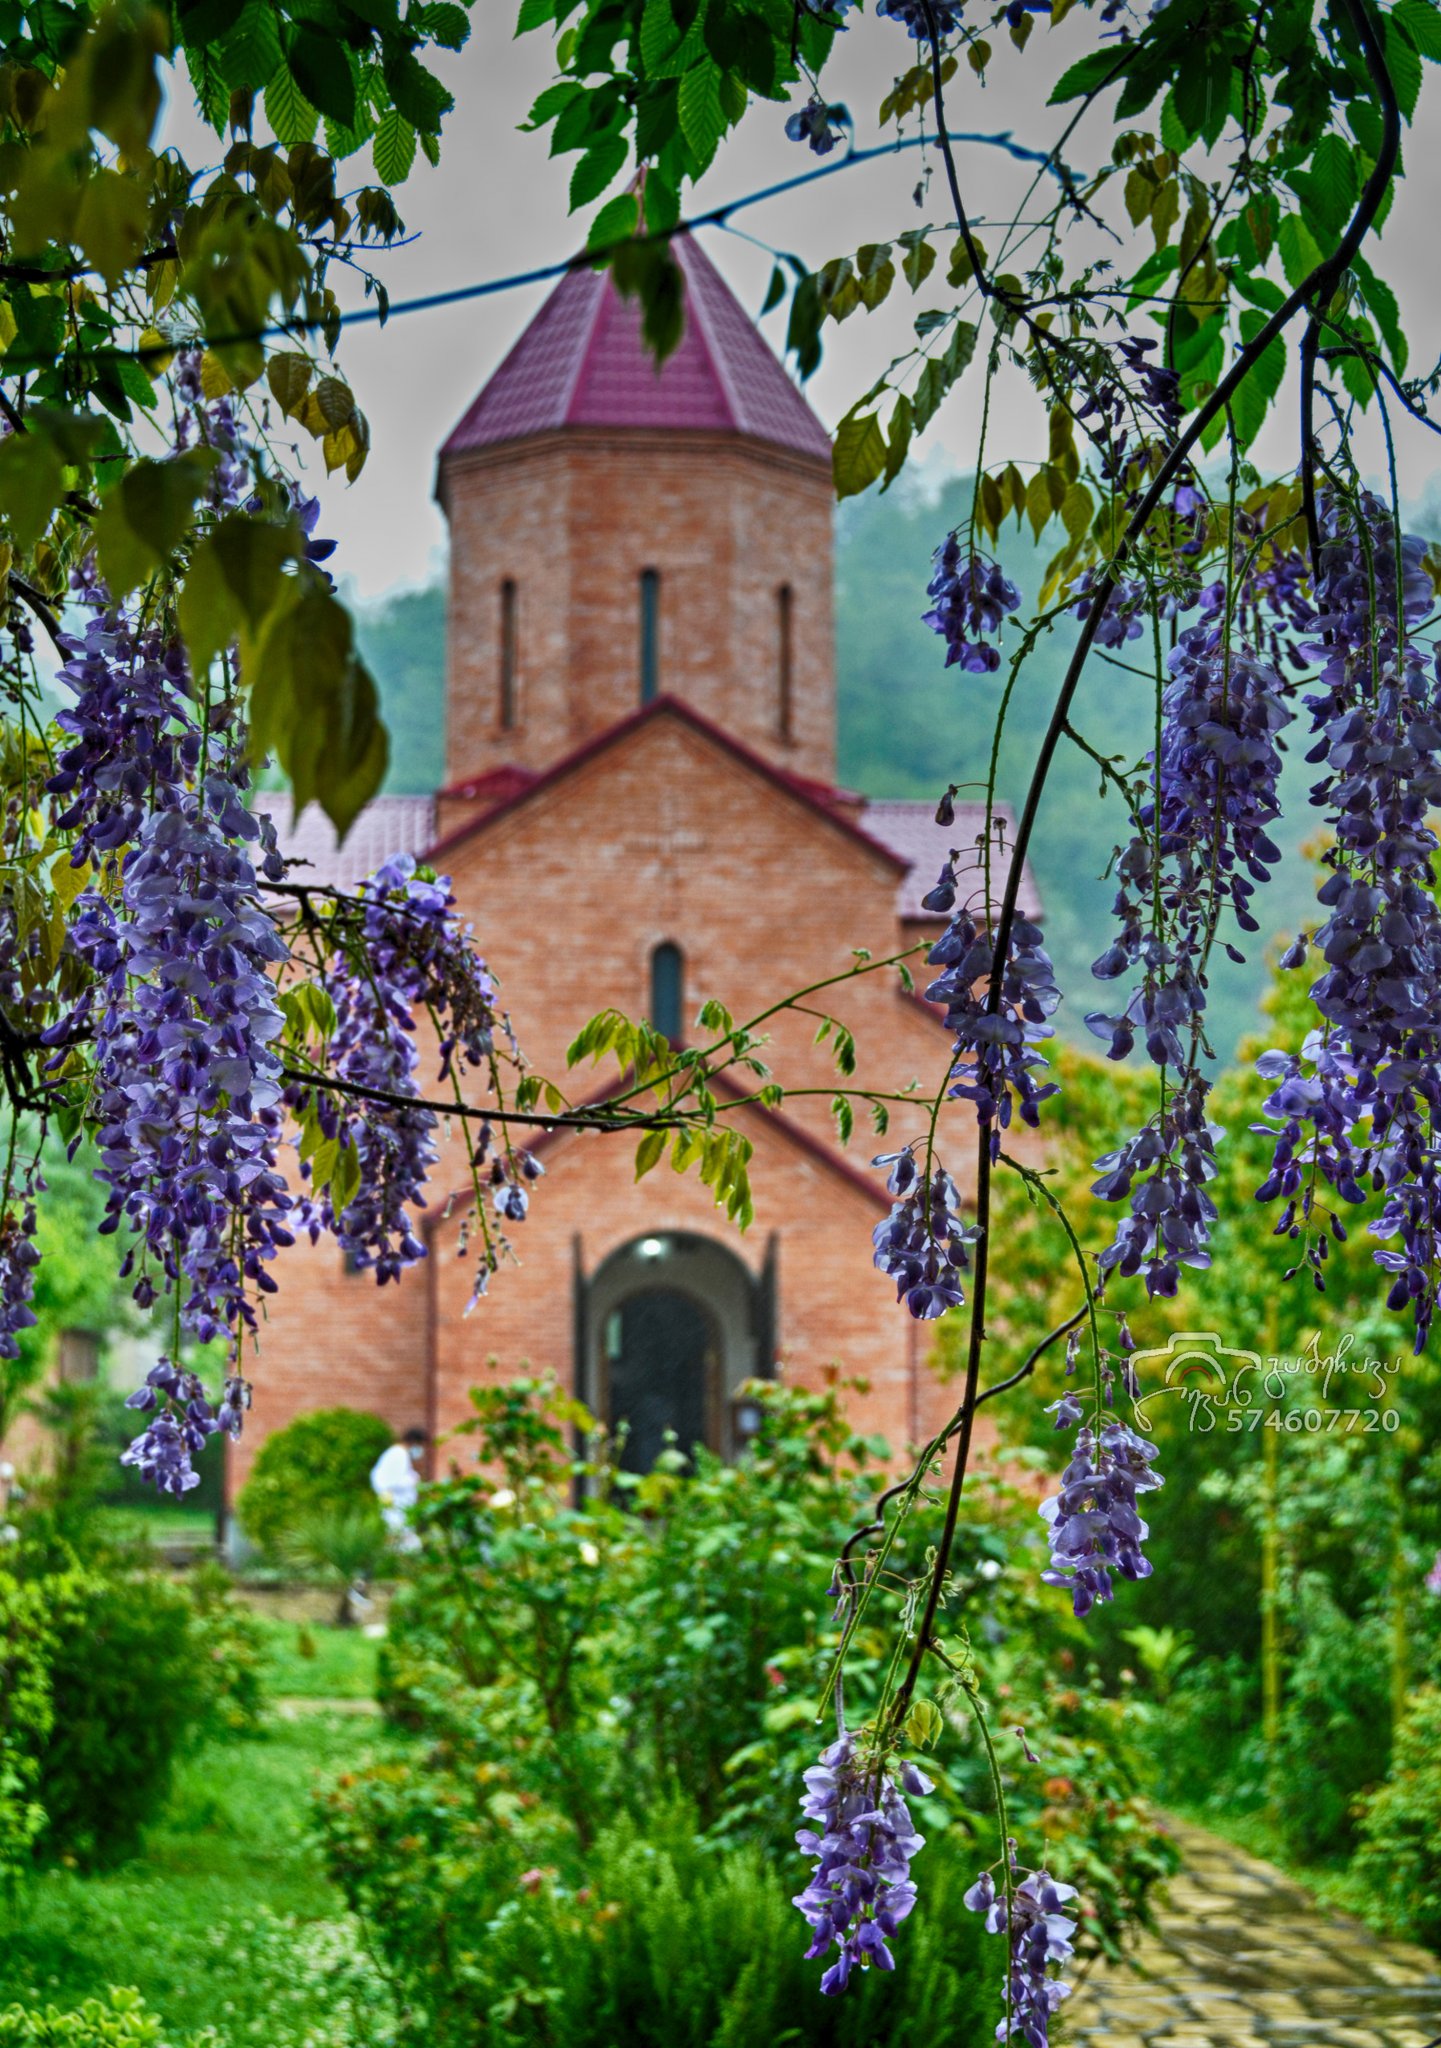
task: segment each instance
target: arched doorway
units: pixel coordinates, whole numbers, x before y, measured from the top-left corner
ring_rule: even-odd
[[[743,1447],[751,1417],[739,1394],[745,1382],[774,1372],[776,1249],[773,1238],[762,1273],[755,1274],[722,1242],[694,1233],[661,1230],[618,1248],[587,1277],[577,1243],[576,1275],[576,1387],[583,1400],[610,1429],[627,1428],[622,1467],[638,1473],[650,1470],[671,1432],[677,1448],[688,1456],[698,1444],[731,1458]]]
[[[721,1363],[717,1323],[704,1302],[678,1288],[654,1285],[629,1294],[607,1315],[603,1336],[604,1421],[614,1435],[626,1431],[620,1462],[625,1471],[648,1472],[673,1435],[676,1448],[689,1457],[697,1445],[713,1446],[717,1438],[716,1415]]]

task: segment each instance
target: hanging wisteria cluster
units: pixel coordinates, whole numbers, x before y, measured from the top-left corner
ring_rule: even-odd
[[[965,1301],[962,1276],[970,1269],[969,1246],[976,1242],[977,1230],[965,1220],[960,1192],[950,1174],[936,1162],[927,1173],[917,1163],[912,1147],[876,1157],[873,1165],[890,1167],[885,1186],[894,1199],[890,1215],[873,1228],[874,1265],[896,1281],[897,1297],[918,1320],[933,1320]]]
[[[1040,1104],[1057,1092],[1056,1083],[1036,1077],[1048,1071],[1048,1061],[1034,1048],[1054,1035],[1050,1019],[1062,999],[1039,927],[1019,916],[1013,922],[999,985],[1000,1003],[992,1005],[987,989],[996,964],[992,935],[966,906],[957,909],[947,930],[927,954],[928,963],[944,970],[924,991],[928,1002],[945,1005],[945,1027],[955,1035],[950,1097],[971,1103],[995,1159],[1015,1114],[1027,1127],[1038,1128]],[[943,911],[955,901],[954,855],[925,905]]]
[[[997,2040],[1020,2039],[1033,2048],[1047,2048],[1050,2020],[1071,1987],[1051,1971],[1071,1959],[1076,1921],[1062,1910],[1077,1894],[1076,1887],[1054,1881],[1045,1870],[1035,1870],[1018,1879],[1014,1868],[1014,1844],[1007,1842],[1007,1854],[1012,1859],[1010,1887],[998,1892],[991,1873],[983,1873],[965,1895],[965,1905],[984,1916],[987,1932],[1006,1934],[1009,1954],[1006,1982],[1006,2013],[996,2030]]]
[[[1209,593],[1214,615],[1183,632],[1169,659],[1159,747],[1150,754],[1144,795],[1134,808],[1134,836],[1118,856],[1117,937],[1092,967],[1106,981],[1139,971],[1139,981],[1122,1011],[1090,1013],[1085,1021],[1117,1060],[1129,1055],[1138,1037],[1163,1078],[1163,1100],[1150,1126],[1101,1159],[1093,1193],[1107,1201],[1129,1200],[1129,1213],[1099,1260],[1101,1274],[1142,1275],[1150,1295],[1174,1296],[1181,1266],[1206,1267],[1215,1208],[1205,1184],[1216,1174],[1214,1147],[1220,1132],[1207,1115],[1205,1012],[1209,970],[1224,915],[1246,935],[1260,929],[1250,901],[1281,857],[1269,830],[1280,814],[1278,784],[1283,761],[1275,737],[1292,719],[1279,675],[1245,648],[1232,644],[1225,589]]]
[[[852,1735],[843,1732],[804,1775],[803,1813],[808,1824],[796,1832],[797,1845],[816,1861],[809,1884],[793,1901],[813,1929],[808,1958],[826,1957],[834,1947],[840,1952],[821,1977],[821,1990],[828,1995],[844,1992],[853,1972],[874,1968],[889,1972],[896,1966],[888,1944],[916,1901],[916,1887],[910,1876],[910,1862],[925,1842],[914,1826],[904,1795],[923,1797],[935,1788],[914,1763],[901,1761],[894,1771],[866,1751]]]
[[[437,1111],[422,1099],[417,1028],[435,1031],[437,1082],[451,1089],[466,1148],[475,1204],[483,1203],[480,1290],[507,1242],[494,1221],[522,1221],[538,1166],[473,1115],[465,1089],[473,1077],[498,1088],[500,1061],[519,1057],[489,976],[444,884],[407,857],[387,864],[351,898],[288,883],[272,820],[252,800],[248,736],[232,660],[221,682],[195,679],[174,629],[113,600],[90,555],[72,573],[72,605],[84,622],[58,633],[61,744],[44,787],[77,880],[63,955],[70,998],[37,1037],[40,1067],[30,1101],[40,1141],[81,1080],[106,1197],[101,1233],[119,1237],[136,1304],[161,1316],[168,1351],[128,1403],[148,1418],[124,1460],[162,1490],[182,1495],[198,1482],[193,1459],[218,1430],[238,1435],[251,1393],[240,1366],[243,1341],[259,1334],[275,1258],[303,1230],[331,1230],[349,1257],[387,1281],[426,1254],[415,1223],[436,1158]],[[211,517],[263,509],[232,402],[205,400],[193,360],[177,368],[177,454],[197,445],[210,450],[204,484]],[[0,1214],[0,1357],[14,1357],[33,1316],[38,1166],[10,1173]],[[292,495],[304,575],[318,577],[332,544],[314,537],[319,505]],[[333,1144],[329,1174],[317,1185],[313,1150],[293,1177],[293,1124],[311,1117]],[[17,945],[6,947],[1,995],[8,1033],[28,1014]],[[182,1359],[183,1348],[221,1340],[228,1360],[218,1397]],[[322,1048],[294,1017],[315,1021],[328,1001],[335,1024]],[[287,1013],[291,984],[308,986],[313,1000]],[[307,963],[294,953],[286,921],[306,940]],[[317,932],[327,948],[313,972]]]
[[[1323,859],[1330,872],[1318,895],[1326,916],[1308,942],[1325,966],[1309,993],[1323,1021],[1298,1054],[1267,1053],[1260,1071],[1279,1084],[1265,1106],[1279,1123],[1273,1165],[1259,1198],[1287,1197],[1277,1231],[1306,1238],[1305,1256],[1320,1281],[1331,1236],[1345,1230],[1334,1214],[1318,1215],[1322,1185],[1347,1204],[1363,1200],[1368,1186],[1384,1198],[1370,1230],[1383,1241],[1375,1260],[1393,1276],[1387,1306],[1411,1316],[1417,1354],[1425,1348],[1441,1288],[1441,1004],[1441,919],[1435,895],[1437,837],[1426,820],[1441,800],[1441,655],[1411,637],[1435,600],[1421,540],[1399,536],[1390,509],[1369,493],[1353,501],[1327,500],[1310,657],[1322,665],[1318,688],[1306,698],[1315,740],[1307,759],[1323,769],[1310,794],[1335,838]],[[1286,955],[1293,968],[1309,955],[1303,942]]]
[[[333,1003],[336,1023],[327,1046],[327,1075],[349,1093],[294,1080],[286,1090],[286,1105],[299,1117],[312,1109],[327,1140],[353,1155],[352,1194],[337,1210],[331,1183],[299,1206],[296,1217],[315,1242],[328,1229],[358,1269],[372,1268],[383,1285],[426,1254],[414,1217],[437,1159],[438,1113],[418,1097],[418,1025],[428,1020],[437,1037],[437,1082],[458,1086],[471,1072],[494,1078],[498,1039],[509,1036],[509,1023],[497,1010],[495,986],[458,917],[448,881],[418,871],[413,856],[393,856],[361,885],[346,947],[332,954],[318,983]],[[533,1156],[495,1145],[492,1126],[483,1121],[467,1136],[468,1172],[476,1181],[484,1173],[497,1220],[523,1222],[528,1206],[527,1183],[541,1172]],[[504,1239],[487,1230],[475,1288],[483,1293]],[[312,1178],[310,1160],[302,1160],[301,1176]]]
[[[1021,592],[1005,576],[998,563],[970,549],[963,550],[960,535],[952,531],[936,551],[928,593],[936,602],[923,619],[946,643],[946,666],[956,666],[971,674],[993,673],[1000,667],[1001,655],[997,641],[1007,616],[1019,609]]]
[[[1164,1482],[1154,1467],[1158,1449],[1126,1425],[1111,1418],[1079,1429],[1072,1458],[1062,1475],[1060,1493],[1043,1501],[1039,1511],[1047,1526],[1052,1558],[1042,1580],[1070,1592],[1076,1617],[1083,1618],[1097,1602],[1113,1598],[1112,1570],[1133,1581],[1150,1576],[1152,1567],[1140,1548],[1149,1531],[1137,1508],[1137,1495],[1158,1489]],[[1080,1420],[1080,1403],[1062,1396],[1056,1427]]]

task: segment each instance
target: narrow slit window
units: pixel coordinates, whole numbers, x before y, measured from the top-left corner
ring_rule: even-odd
[[[777,682],[778,692],[777,717],[779,736],[787,743],[793,739],[793,593],[790,584],[782,584],[777,593]]]
[[[678,1043],[683,1035],[684,983],[684,961],[681,949],[672,942],[663,942],[654,949],[651,958],[651,984],[650,1021],[656,1032],[673,1043]]]
[[[517,711],[517,586],[513,579],[505,578],[500,586],[500,640],[499,721],[503,731],[515,727]]]
[[[640,582],[640,697],[642,703],[650,703],[659,692],[660,572],[652,567],[641,571]]]

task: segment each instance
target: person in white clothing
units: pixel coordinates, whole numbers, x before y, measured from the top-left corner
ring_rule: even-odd
[[[409,1513],[418,1499],[422,1465],[428,1439],[424,1429],[413,1427],[382,1453],[371,1469],[370,1484],[380,1503],[383,1518],[394,1548],[412,1553],[420,1547],[419,1538],[410,1523]]]

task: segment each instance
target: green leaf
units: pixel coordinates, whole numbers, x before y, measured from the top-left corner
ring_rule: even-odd
[[[198,49],[187,46],[184,51],[185,61],[197,107],[206,123],[219,134],[223,132],[228,116],[231,97],[218,56],[213,49]]]
[[[618,289],[626,296],[639,296],[642,306],[642,337],[657,363],[663,362],[678,346],[684,330],[684,279],[668,243],[636,239],[620,243],[611,254],[611,270]]]
[[[569,201],[571,212],[590,203],[610,185],[627,161],[628,149],[624,136],[613,136],[604,139],[586,151],[577,163],[571,178]]]
[[[265,89],[264,106],[267,120],[278,141],[288,148],[313,140],[319,116],[317,110],[305,97],[288,68],[279,67]]]
[[[1421,56],[1432,61],[1441,61],[1441,13],[1431,0],[1397,0],[1392,12],[1392,19],[1402,27]]]
[[[1281,221],[1277,237],[1283,271],[1287,281],[1294,289],[1322,262],[1321,252],[1313,236],[1297,214],[1288,214]]]
[[[635,1165],[635,1181],[639,1181],[655,1168],[660,1161],[668,1141],[668,1133],[664,1130],[653,1130],[645,1133],[637,1145]]]
[[[71,235],[86,257],[112,286],[134,265],[146,241],[150,207],[145,190],[135,179],[103,166],[91,166],[84,177]]]
[[[287,39],[286,62],[297,87],[314,107],[347,129],[355,120],[357,100],[357,80],[346,46],[336,38],[303,24],[291,30]]]
[[[1286,366],[1286,349],[1282,337],[1274,337],[1237,389],[1231,400],[1231,410],[1239,446],[1245,451],[1254,442],[1283,380]],[[1247,309],[1240,315],[1240,331],[1243,344],[1249,345],[1265,325],[1268,315],[1259,309]]]
[[[574,80],[562,80],[544,89],[535,100],[525,121],[518,125],[524,131],[534,131],[554,120],[573,102],[586,96],[585,89]]]
[[[46,530],[64,492],[64,467],[60,453],[49,436],[31,426],[26,432],[10,434],[0,441],[0,513],[6,519],[13,542],[22,552],[31,549]]]
[[[698,173],[708,167],[726,127],[720,96],[721,72],[707,57],[691,67],[681,79],[678,106],[679,125],[696,161]]]
[[[122,597],[167,563],[189,528],[193,508],[205,485],[217,458],[214,451],[196,449],[166,461],[139,461],[109,490],[93,523],[99,567],[113,594]]]
[[[903,392],[898,398],[891,417],[883,489],[887,490],[901,473],[910,447],[914,424],[914,410],[912,400]]]
[[[275,11],[263,0],[248,0],[238,20],[220,42],[217,54],[225,84],[230,90],[245,89],[260,91],[266,86],[284,59]]]
[[[242,673],[249,679],[252,751],[257,759],[274,752],[292,787],[297,817],[312,801],[318,801],[342,838],[382,781],[389,752],[374,681],[354,652],[350,617],[334,594],[313,584],[306,588],[293,584],[291,601],[278,606],[255,648],[242,651]]]
[[[646,75],[653,80],[682,77],[704,50],[704,8],[692,8],[687,26],[682,33],[670,0],[645,0],[640,32],[641,55]]]
[[[761,309],[762,317],[771,311],[784,300],[786,293],[786,279],[784,270],[780,264],[776,264],[773,268],[765,299]]]
[[[403,183],[408,176],[416,154],[416,134],[413,125],[392,107],[382,115],[376,129],[372,145],[372,159],[377,178],[388,187]]]
[[[1050,94],[1048,104],[1055,105],[1086,96],[1098,90],[1111,80],[1122,76],[1134,54],[1110,48],[1092,52],[1068,69],[1062,76]]]
[[[190,4],[183,4],[179,10],[178,21],[181,42],[186,49],[199,49],[223,37],[235,23],[243,8],[244,0],[190,0]]]
[[[887,441],[877,416],[853,411],[844,417],[837,428],[833,449],[833,475],[837,498],[843,498],[863,492],[884,473],[887,461]]]
[[[299,537],[292,525],[278,526],[248,515],[233,512],[196,546],[179,602],[179,622],[195,675],[204,675],[215,655],[241,637],[253,640],[259,634],[280,596],[283,567],[300,553]]]
[[[1421,89],[1422,67],[1416,47],[1395,17],[1383,17],[1385,64],[1402,112],[1408,122],[1414,117]]]
[[[515,33],[516,37],[543,27],[555,18],[555,0],[521,0]]]
[[[912,291],[917,291],[936,265],[936,252],[932,244],[922,238],[914,242],[902,260],[902,268]]]
[[[639,222],[639,201],[636,193],[626,192],[615,196],[602,207],[592,223],[587,238],[587,247],[592,250],[605,249],[634,235]]]
[[[1404,375],[1409,355],[1408,341],[1401,324],[1398,302],[1392,289],[1377,276],[1365,257],[1353,257],[1352,268],[1361,281],[1366,305],[1386,342],[1393,366],[1398,375]]]
[[[1160,139],[1164,148],[1178,155],[1184,154],[1196,138],[1195,132],[1190,129],[1182,118],[1177,107],[1175,93],[1173,88],[1167,92],[1162,108],[1160,123]]]
[[[381,67],[395,107],[413,126],[421,136],[434,135],[439,129],[443,118],[453,107],[453,97],[436,78],[410,53],[387,46]]]
[[[452,0],[431,0],[412,17],[413,24],[420,27],[427,37],[442,47],[455,51],[462,49],[468,40],[471,30],[470,19],[466,9]]]
[[[1331,132],[1321,138],[1311,158],[1311,198],[1316,211],[1325,224],[1337,230],[1345,228],[1356,205],[1360,189],[1353,149],[1339,134]]]

